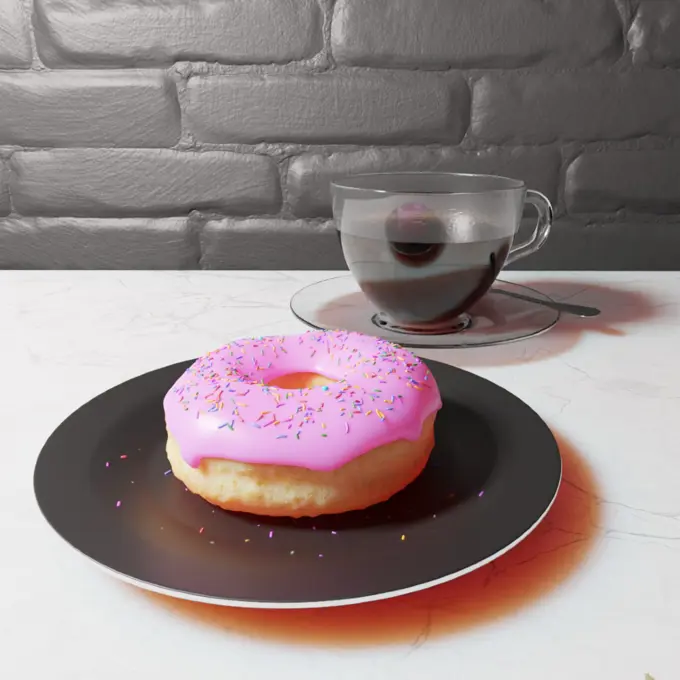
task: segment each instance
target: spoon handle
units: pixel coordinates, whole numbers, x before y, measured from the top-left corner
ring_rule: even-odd
[[[497,288],[494,292],[518,299],[544,306],[565,313],[581,317],[593,317],[597,316],[601,313],[599,309],[592,307],[550,300],[544,300]]]

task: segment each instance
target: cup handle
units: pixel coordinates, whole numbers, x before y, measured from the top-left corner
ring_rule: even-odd
[[[506,261],[507,265],[519,259],[535,252],[543,246],[549,235],[552,226],[553,218],[553,209],[551,203],[542,193],[532,190],[527,190],[525,198],[525,202],[535,206],[538,213],[538,218],[536,227],[530,239],[525,242],[512,247]]]

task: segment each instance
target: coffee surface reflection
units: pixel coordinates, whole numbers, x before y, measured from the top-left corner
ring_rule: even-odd
[[[374,225],[346,224],[340,235],[344,256],[352,272],[364,293],[375,306],[389,316],[407,325],[442,323],[455,319],[484,295],[495,279],[504,264],[512,244],[512,236],[499,236],[499,230],[487,225],[473,225],[474,241],[462,234],[457,236],[439,217],[420,204],[406,205],[390,214],[383,229],[376,229]]]

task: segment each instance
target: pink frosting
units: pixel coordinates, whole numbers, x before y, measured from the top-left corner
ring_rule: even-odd
[[[177,441],[185,461],[192,467],[198,467],[202,458],[220,458],[249,463],[288,465],[317,470],[332,470],[377,447],[401,439],[416,441],[420,436],[424,421],[442,406],[440,394],[434,378],[425,364],[406,349],[380,339],[356,333],[312,331],[296,336],[280,336],[238,340],[200,358],[179,378],[163,400],[168,431]],[[303,389],[288,389],[269,386],[264,383],[282,375],[300,372],[316,373],[338,381],[330,385]]]

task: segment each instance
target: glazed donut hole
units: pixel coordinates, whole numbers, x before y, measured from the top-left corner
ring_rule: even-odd
[[[292,373],[284,374],[270,379],[265,382],[266,385],[283,389],[306,389],[310,388],[330,385],[339,382],[337,380],[321,374],[313,372],[294,372]]]

